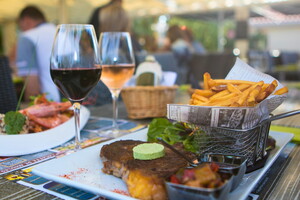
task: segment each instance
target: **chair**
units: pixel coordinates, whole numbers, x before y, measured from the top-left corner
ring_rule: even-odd
[[[248,55],[248,61],[249,65],[258,70],[265,73],[269,73],[270,75],[274,69],[274,63],[275,61],[268,51],[254,50],[249,50]]]
[[[299,61],[299,57],[300,57],[298,53],[299,52],[282,52],[281,55],[281,60],[283,65],[293,64],[297,64]]]
[[[282,51],[280,55],[277,58],[273,57],[274,61],[276,58],[277,62],[274,63],[273,72],[274,76],[278,79],[283,81],[288,80],[292,81],[291,80],[295,81],[299,80],[300,74],[300,72],[298,66],[299,58],[299,54],[296,52],[292,52]]]
[[[233,66],[236,60],[236,58],[233,54],[221,53],[212,53],[208,54],[194,54],[191,59],[189,63],[189,75],[188,73],[189,82],[192,86],[194,88],[199,88],[199,82],[204,80],[203,79],[203,75],[205,72],[209,72],[212,78],[215,79],[225,78],[228,73]]]
[[[3,114],[9,111],[13,111],[16,110],[17,102],[17,97],[15,88],[12,80],[10,67],[9,66],[9,62],[7,57],[5,56],[0,56],[0,113],[4,113]]]
[[[161,64],[162,68],[163,71],[167,71],[176,72],[177,76],[176,81],[175,83],[178,85],[185,84],[187,80],[187,68],[188,67],[179,65],[175,56],[173,53],[174,52],[160,52],[162,53],[157,53],[153,54],[153,55],[160,64]]]

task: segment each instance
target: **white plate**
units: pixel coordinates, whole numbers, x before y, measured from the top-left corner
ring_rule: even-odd
[[[138,140],[146,140],[147,129],[143,129],[136,132],[107,142],[96,145],[61,158],[48,161],[44,163],[40,164],[33,168],[33,173],[51,180],[77,188],[113,199],[131,200],[134,199],[121,193],[128,193],[125,183],[119,178],[102,173],[101,169],[103,166],[102,162],[99,156],[101,147],[105,144],[107,144],[117,140],[131,139]],[[255,171],[244,176],[242,183],[234,192],[230,193],[228,199],[245,199],[252,190],[259,180],[276,159],[286,144],[292,139],[293,135],[288,133],[274,132],[270,132],[270,135],[276,139],[276,148],[271,153],[264,168]]]
[[[59,145],[69,140],[75,136],[75,127],[74,116],[64,123],[54,128],[41,132],[29,134],[13,135],[0,135],[0,156],[13,156],[24,155],[33,153],[48,149]],[[86,107],[82,106],[80,116],[80,129],[84,126],[88,120],[90,115],[90,111]]]

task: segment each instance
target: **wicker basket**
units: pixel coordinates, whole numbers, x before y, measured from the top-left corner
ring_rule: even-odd
[[[167,104],[174,103],[176,93],[178,86],[136,86],[134,87],[129,87],[122,89],[121,95],[126,107],[129,118],[134,119],[139,119],[157,117],[165,117],[167,112]]]

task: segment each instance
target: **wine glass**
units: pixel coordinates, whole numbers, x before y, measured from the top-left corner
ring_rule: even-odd
[[[102,69],[100,63],[100,57],[98,51],[98,45],[93,25],[81,24],[62,24],[57,26],[57,28],[52,50],[50,61],[50,72],[53,81],[65,97],[69,99],[73,105],[75,122],[75,151],[81,149],[80,140],[80,107],[83,100],[96,85],[100,78]]]
[[[113,136],[111,137],[118,137],[123,132],[119,128],[117,123],[118,115],[118,98],[121,90],[123,86],[132,76],[134,72],[135,68],[135,62],[131,39],[129,32],[104,32],[100,34],[99,44],[100,52],[100,56],[102,64],[102,72],[101,79],[108,88],[112,96],[113,104],[113,120],[112,129],[107,132]]]

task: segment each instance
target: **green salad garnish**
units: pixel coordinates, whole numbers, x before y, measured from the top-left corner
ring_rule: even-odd
[[[19,134],[22,130],[26,120],[26,117],[22,114],[16,111],[10,111],[6,113],[4,118],[5,126],[5,130],[7,134]]]
[[[195,138],[194,129],[189,126],[188,124],[180,122],[172,122],[165,118],[154,118],[149,125],[148,130],[147,136],[149,142],[158,142],[157,138],[160,137],[166,142],[172,145],[176,143],[182,143],[187,151],[196,152],[197,152],[199,148],[194,139]]]
[[[4,120],[5,124],[5,130],[7,134],[19,134],[23,127],[26,121],[26,117],[18,111],[20,107],[22,98],[24,94],[28,81],[28,76],[27,76],[23,85],[15,111],[10,111],[6,113],[5,114]],[[34,57],[34,54],[29,65],[29,69],[28,74],[29,75],[31,71],[31,68]]]

